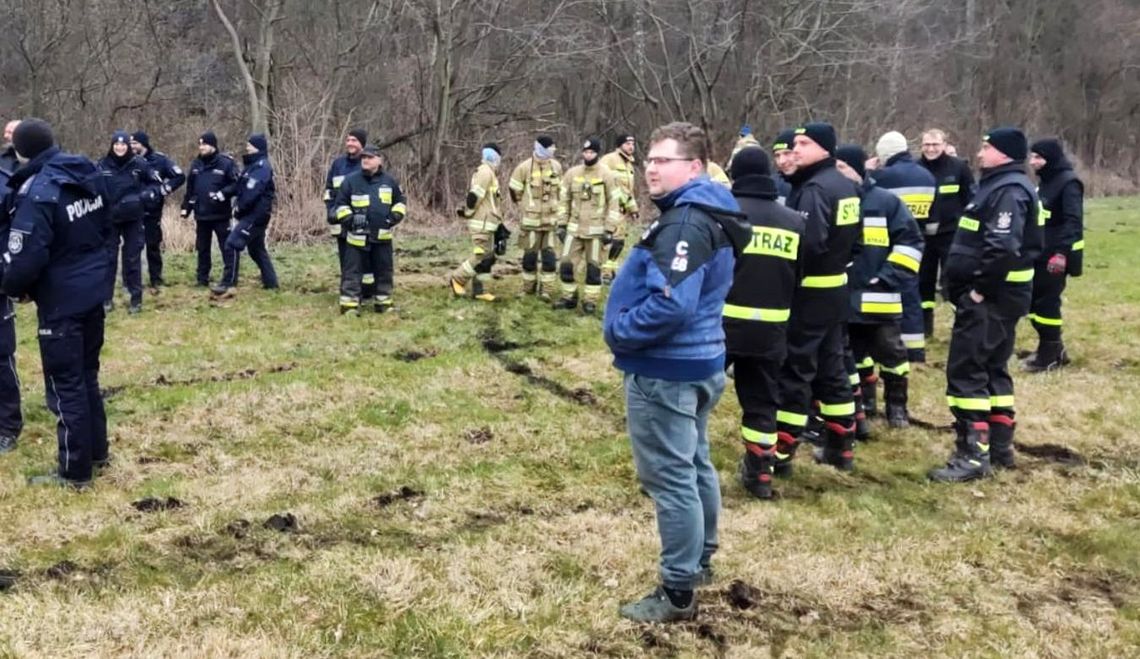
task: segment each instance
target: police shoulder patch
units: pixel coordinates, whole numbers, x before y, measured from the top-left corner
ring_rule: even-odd
[[[1007,211],[1002,211],[1004,212],[999,213],[997,221],[997,227],[1000,229],[1006,229],[1010,228],[1012,221],[1012,217],[1011,213]]]
[[[8,243],[7,247],[10,254],[18,254],[22,251],[23,245],[23,234],[17,231],[11,231],[9,235]]]
[[[173,173],[176,175],[180,175],[184,172],[183,171],[179,166],[175,165],[172,168]]]

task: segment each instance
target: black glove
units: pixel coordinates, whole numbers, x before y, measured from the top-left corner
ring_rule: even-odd
[[[401,213],[393,213],[389,215],[388,222],[388,227],[391,228],[395,227],[403,221],[405,217],[405,215]]]
[[[506,254],[511,233],[504,224],[500,223],[494,234],[494,251],[496,255],[502,256]]]
[[[466,207],[458,207],[456,211],[457,216],[463,218],[467,218],[467,211]]]
[[[362,233],[366,232],[368,225],[367,215],[362,214],[352,214],[350,222],[350,230],[354,233]]]
[[[556,234],[558,238],[561,243],[565,243],[567,239],[567,229],[565,226],[561,226],[556,229]]]
[[[606,231],[602,239],[602,244],[607,246],[612,244],[614,237],[614,233],[611,231]]]

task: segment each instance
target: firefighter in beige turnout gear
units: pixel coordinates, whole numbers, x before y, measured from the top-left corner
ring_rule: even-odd
[[[519,242],[524,251],[522,261],[523,295],[536,294],[545,301],[550,302],[555,291],[558,256],[560,246],[556,233],[563,171],[562,166],[554,157],[556,149],[553,139],[545,134],[536,139],[532,156],[518,165],[511,175],[508,186],[511,198],[520,207],[522,214]]]
[[[478,300],[488,302],[495,300],[495,296],[485,290],[485,284],[491,279],[492,267],[496,259],[494,248],[495,233],[502,221],[499,186],[496,171],[501,162],[501,150],[495,143],[487,143],[482,148],[482,161],[473,175],[464,205],[456,211],[459,216],[466,219],[473,246],[471,255],[450,274],[449,282],[452,293],[457,297],[471,296]]]
[[[635,183],[637,176],[634,155],[636,147],[635,136],[627,133],[619,136],[615,142],[615,149],[601,158],[601,164],[610,169],[623,192],[620,219],[615,228],[614,238],[609,247],[607,258],[602,266],[602,284],[610,284],[620,264],[619,259],[625,247],[629,223],[636,225],[639,218],[639,209],[636,199],[636,187]]]
[[[582,297],[582,312],[589,314],[595,313],[601,289],[601,251],[612,243],[616,227],[620,220],[620,210],[624,194],[613,173],[599,161],[601,147],[599,139],[592,138],[583,143],[583,163],[568,170],[562,178],[561,201],[558,219],[559,229],[567,231],[559,268],[562,285],[562,297],[554,306],[559,309],[575,309],[578,305],[578,287],[575,276],[576,266],[584,258],[586,262],[585,284]]]

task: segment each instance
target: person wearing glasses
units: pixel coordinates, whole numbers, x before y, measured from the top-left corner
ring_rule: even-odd
[[[708,153],[705,132],[689,123],[677,122],[660,127],[651,134],[645,178],[649,194],[660,212],[617,274],[604,312],[604,337],[614,356],[614,365],[624,373],[628,428],[638,479],[654,501],[661,539],[660,584],[648,596],[620,607],[621,616],[639,622],[666,622],[691,619],[696,615],[695,587],[712,582],[711,559],[717,548],[717,525],[720,503],[718,475],[709,458],[708,419],[725,386],[725,335],[722,325],[723,306],[732,283],[736,259],[752,235],[731,192],[705,176]]]

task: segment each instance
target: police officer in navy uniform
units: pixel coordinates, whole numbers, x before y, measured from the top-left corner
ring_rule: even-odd
[[[129,313],[136,314],[141,311],[143,291],[141,265],[143,246],[143,223],[144,207],[161,202],[161,180],[145,160],[130,149],[130,135],[123,130],[113,133],[111,146],[106,156],[99,161],[97,166],[104,176],[111,221],[111,231],[108,237],[108,256],[111,266],[107,276],[106,286],[105,311],[111,311],[114,306],[114,281],[121,248],[123,286],[129,291]]]
[[[222,281],[236,282],[234,251],[225,250],[225,242],[229,234],[232,211],[231,199],[236,195],[238,174],[237,167],[232,158],[219,152],[217,138],[213,132],[206,132],[199,138],[199,157],[192,162],[187,180],[186,192],[181,207],[181,217],[186,218],[192,213],[196,219],[197,286],[208,287],[211,267],[211,242],[215,237],[222,254],[224,266]]]
[[[16,344],[15,321],[15,307],[10,297],[0,294],[0,454],[14,450],[23,425],[21,409],[20,385],[15,360]],[[10,226],[10,201],[14,192],[9,188],[8,183],[19,164],[14,148],[11,143],[12,133],[19,122],[14,120],[5,127],[4,148],[0,155],[0,238],[7,238]]]
[[[1044,249],[1035,266],[1033,297],[1029,318],[1039,337],[1038,349],[1023,363],[1028,372],[1046,372],[1068,364],[1069,356],[1062,340],[1062,295],[1069,276],[1078,277],[1083,273],[1083,212],[1084,186],[1066,157],[1061,142],[1054,137],[1035,141],[1031,146],[1030,164],[1039,178],[1038,194],[1043,211]]]
[[[341,313],[358,312],[361,302],[363,273],[372,274],[375,282],[374,310],[381,313],[392,307],[394,258],[392,240],[392,229],[403,221],[407,212],[406,199],[395,179],[383,170],[383,155],[375,146],[367,146],[362,150],[360,170],[348,175],[340,185],[334,203],[334,215],[343,226],[347,242],[343,265],[340,299]]]
[[[162,214],[164,202],[171,194],[185,183],[186,177],[183,171],[174,161],[164,154],[154,150],[151,146],[148,135],[143,131],[137,131],[131,135],[131,146],[135,153],[146,161],[161,180],[160,197],[145,205],[143,222],[146,259],[150,285],[156,287],[165,285],[162,275],[163,268],[162,247],[163,236],[162,229]]]
[[[243,170],[238,181],[234,212],[237,223],[226,240],[225,248],[234,267],[227,271],[231,278],[224,277],[220,284],[211,288],[212,295],[225,297],[232,296],[239,267],[240,252],[248,248],[250,257],[259,268],[263,287],[270,290],[278,288],[278,279],[266,246],[265,237],[275,198],[275,185],[273,172],[269,159],[268,137],[258,132],[249,137],[243,157]]]
[[[104,178],[95,165],[82,156],[67,154],[56,147],[50,125],[38,119],[26,119],[17,127],[13,138],[16,151],[24,162],[8,183],[15,192],[11,225],[6,244],[0,293],[18,298],[36,301],[40,347],[48,408],[57,416],[58,470],[53,474],[31,478],[33,484],[48,483],[81,487],[91,483],[93,468],[109,461],[105,414],[98,379],[104,332],[105,277],[110,265],[105,246],[110,229],[109,205],[104,194]]]
[[[1027,141],[1020,129],[1005,127],[992,130],[986,135],[978,157],[982,169],[977,192],[965,209],[947,256],[944,288],[956,309],[947,365],[947,395],[949,407],[955,418],[956,447],[945,467],[930,471],[929,478],[942,482],[962,482],[990,475],[992,466],[1013,467],[1014,387],[1007,365],[1014,349],[1016,323],[1030,308],[1035,261],[1043,249],[1043,231],[1039,224],[1038,197],[1026,173]]]

